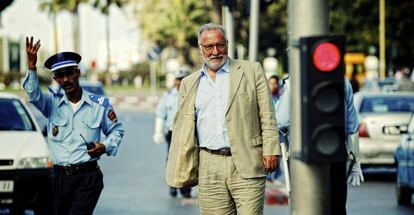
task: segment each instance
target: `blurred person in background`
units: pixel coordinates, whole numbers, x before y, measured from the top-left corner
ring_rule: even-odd
[[[273,75],[271,75],[268,79],[268,83],[272,99],[273,106],[276,107],[277,104],[279,100],[281,93],[281,91],[279,83],[279,77],[275,74]],[[270,173],[268,174],[266,178],[269,181],[279,181],[281,178],[282,180],[282,171],[283,173],[282,166],[275,171],[276,172]],[[281,134],[279,132],[279,138]]]
[[[82,89],[79,84],[80,70],[77,68],[82,56],[73,52],[66,52],[58,53],[48,58],[44,65],[51,70],[54,79],[63,90],[63,94],[58,91],[47,93],[43,93],[40,88],[36,65],[37,61],[37,53],[40,47],[40,39],[35,44],[32,37],[26,39],[26,49],[28,60],[28,70],[23,85],[31,103],[48,119],[47,134],[49,152],[53,163],[52,187],[53,199],[53,214],[58,215],[92,215],[103,188],[103,175],[97,162],[101,155],[115,156],[124,134],[124,130],[107,98],[92,94]],[[100,141],[101,132],[107,137]]]
[[[276,75],[271,75],[268,79],[268,83],[271,94],[272,100],[274,106],[276,105],[279,99],[281,90],[280,88],[279,81],[280,80],[278,76]]]
[[[408,68],[403,68],[401,71],[401,78],[398,82],[398,85],[397,90],[400,91],[414,91],[414,83],[410,78],[410,73]]]
[[[352,77],[350,81],[350,83],[352,87],[353,93],[355,93],[359,91],[359,83],[357,79],[358,73],[357,68],[356,70],[356,66],[355,65],[352,73]]]
[[[359,127],[359,120],[354,106],[352,88],[350,82],[345,78],[344,88],[345,120],[345,132],[347,136],[346,146],[348,153],[348,162],[335,162],[330,165],[330,176],[331,182],[330,189],[333,194],[331,199],[330,206],[332,215],[346,215],[347,184],[347,182],[353,186],[359,186],[364,180],[360,162],[358,129]],[[287,79],[279,102],[276,108],[276,116],[279,129],[285,128],[289,128],[290,124],[291,109],[290,104],[291,95],[290,90],[290,80]],[[348,165],[353,163],[353,165]]]
[[[211,23],[201,26],[198,36],[199,47],[205,61],[200,70],[183,79],[179,92],[178,110],[173,127],[171,147],[166,172],[167,184],[178,187],[189,184],[193,186],[198,185],[200,210],[202,215],[235,214],[243,214],[256,215],[263,214],[265,183],[266,174],[275,170],[279,167],[278,155],[280,155],[275,115],[266,78],[260,63],[228,59],[228,43],[224,27]]]
[[[159,144],[163,144],[166,140],[167,146],[167,160],[170,147],[171,140],[172,134],[173,121],[176,115],[179,95],[178,89],[179,90],[182,79],[190,74],[190,71],[184,69],[180,69],[175,75],[174,87],[162,95],[157,105],[155,114],[156,116],[155,121],[155,125],[153,139],[154,143]],[[191,198],[191,187],[185,187],[179,189],[181,194],[185,198]],[[170,187],[170,194],[173,198],[177,196],[177,188]]]

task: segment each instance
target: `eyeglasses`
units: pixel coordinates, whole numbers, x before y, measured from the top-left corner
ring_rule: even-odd
[[[226,50],[227,46],[227,42],[219,42],[221,43],[213,44],[207,44],[209,45],[200,44],[204,49],[207,52],[211,53],[213,50],[215,46],[218,50],[218,51],[222,52]]]

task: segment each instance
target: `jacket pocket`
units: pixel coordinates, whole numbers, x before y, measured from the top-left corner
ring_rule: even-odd
[[[252,146],[258,146],[263,144],[262,136],[257,136],[252,138],[251,137],[251,142]]]

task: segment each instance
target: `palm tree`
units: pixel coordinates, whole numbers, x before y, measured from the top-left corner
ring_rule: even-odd
[[[57,16],[58,11],[59,13],[59,5],[56,0],[53,0],[49,1],[45,1],[41,2],[39,6],[40,10],[48,12],[52,19],[53,27],[54,45],[54,51],[56,54],[59,50],[58,33]]]
[[[79,53],[80,49],[79,44],[80,39],[79,34],[79,24],[80,22],[78,12],[80,3],[86,3],[89,1],[87,0],[42,0],[44,1],[40,3],[40,8],[46,10],[51,14],[54,20],[55,35],[55,39],[57,39],[57,29],[55,25],[57,25],[56,22],[56,14],[62,11],[66,10],[70,12],[72,14],[73,30],[74,51]],[[55,47],[56,49],[56,45],[55,43]]]
[[[196,0],[172,0],[168,1],[160,0],[148,0],[139,3],[138,18],[142,32],[150,41],[163,47],[174,47],[177,51],[179,61],[181,65],[191,63],[190,57],[192,48],[197,47],[197,32],[200,25],[209,21],[210,21],[210,17],[205,14],[209,14],[211,10],[211,6],[208,2]]]
[[[105,78],[105,82],[106,86],[111,84],[110,75],[109,77],[110,59],[110,27],[109,23],[110,7],[113,4],[121,8],[129,2],[129,0],[94,0],[93,5],[93,7],[100,10],[106,17],[106,40],[107,58],[107,62],[105,74],[104,73]]]

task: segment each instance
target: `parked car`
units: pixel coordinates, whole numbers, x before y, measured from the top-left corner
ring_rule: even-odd
[[[414,114],[412,114],[410,122],[408,128],[407,133],[402,135],[401,141],[395,153],[395,160],[397,167],[397,174],[396,191],[397,203],[400,205],[410,205],[411,203],[412,196],[414,192]]]
[[[51,209],[51,193],[50,176],[52,169],[52,164],[49,157],[46,139],[45,139],[39,126],[30,110],[20,97],[12,94],[4,93],[0,93],[0,184],[0,208],[9,208],[13,214],[22,214],[25,209],[29,208],[34,210],[36,214],[49,214]]]
[[[87,91],[92,93],[98,95],[102,96],[106,94],[105,93],[103,85],[101,82],[92,82],[82,79],[81,79],[79,83],[81,87]]]
[[[407,131],[408,123],[411,114],[414,110],[414,93],[408,92],[359,92],[354,95],[354,104],[360,120],[359,132],[360,142],[361,165],[394,165],[394,153],[400,141],[401,133]]]

